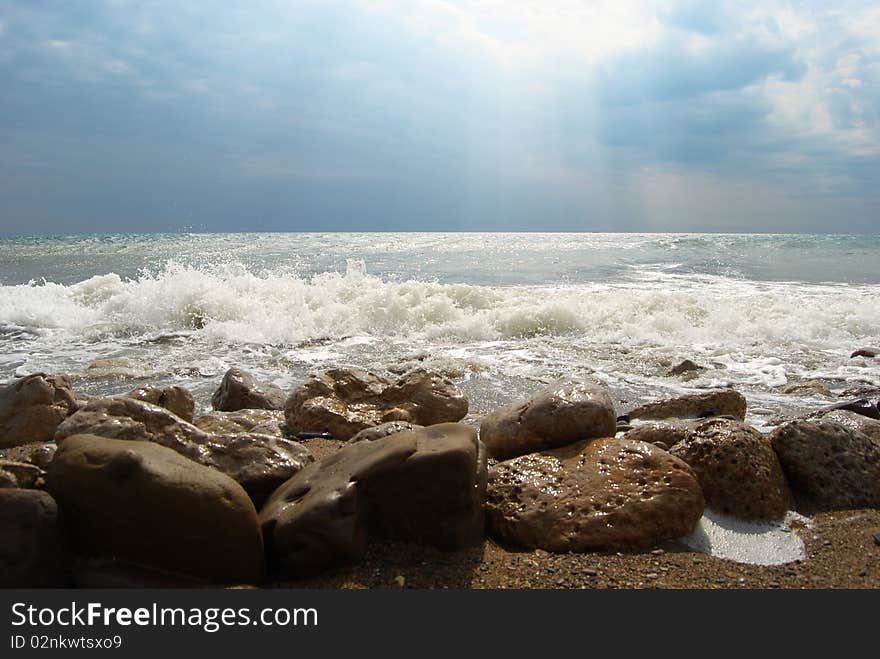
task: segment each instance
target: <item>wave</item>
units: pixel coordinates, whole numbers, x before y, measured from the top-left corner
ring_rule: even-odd
[[[0,325],[6,332],[53,333],[81,337],[128,336],[143,339],[181,331],[222,343],[290,345],[328,337],[364,336],[464,340],[489,340],[541,336],[568,336],[611,344],[748,346],[760,343],[766,348],[797,345],[811,349],[847,350],[859,342],[878,341],[880,306],[869,302],[877,293],[876,286],[833,286],[756,282],[710,276],[694,277],[654,270],[641,280],[549,286],[485,286],[375,277],[366,272],[362,261],[350,261],[346,272],[324,272],[307,278],[283,270],[255,273],[240,264],[228,263],[197,267],[169,262],[157,271],[126,280],[111,272],[70,285],[42,282],[0,287]]]

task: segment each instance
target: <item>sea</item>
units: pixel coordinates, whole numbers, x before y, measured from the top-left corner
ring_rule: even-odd
[[[801,413],[880,385],[880,358],[849,357],[855,349],[880,344],[880,235],[778,235],[538,233],[178,233],[142,235],[123,234],[0,238],[0,383],[34,372],[68,373],[76,392],[93,395],[119,395],[144,384],[179,384],[191,389],[201,410],[210,409],[210,397],[226,370],[234,365],[290,390],[312,372],[339,366],[361,366],[393,379],[414,366],[440,371],[466,392],[471,408],[466,421],[475,423],[490,410],[529,394],[561,375],[579,375],[605,382],[622,414],[636,404],[686,392],[733,386],[749,399],[749,422],[765,430],[787,415]],[[815,391],[783,394],[785,384],[816,379],[832,390],[832,398]],[[704,369],[683,375],[670,375],[670,368],[688,358]]]

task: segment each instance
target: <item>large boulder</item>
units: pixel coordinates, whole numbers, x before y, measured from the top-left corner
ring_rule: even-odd
[[[713,419],[699,424],[670,449],[671,453],[689,464],[698,477],[708,506],[719,512],[748,520],[768,520],[781,518],[792,506],[793,500],[777,457],[768,439],[757,430],[740,422],[723,419]]]
[[[390,421],[402,421],[424,426],[460,421],[467,413],[468,401],[452,382],[435,373],[420,369],[411,370],[393,383],[375,374],[356,368],[343,368],[310,375],[306,382],[291,393],[284,406],[285,416],[289,432],[330,432],[336,439],[347,440],[363,429]]]
[[[284,413],[279,410],[243,409],[230,412],[221,412],[215,411],[200,417],[194,421],[194,425],[208,433],[217,434],[228,434],[251,433],[272,435],[282,437],[283,433]]]
[[[180,386],[159,387],[148,385],[132,390],[124,396],[151,403],[167,409],[183,420],[192,423],[194,418],[195,404],[191,392],[185,388]]]
[[[363,441],[345,446],[334,454],[305,468],[276,491],[261,511],[260,517],[270,558],[283,575],[298,576],[316,572],[335,563],[358,559],[363,555],[369,537],[385,538],[434,546],[444,549],[456,549],[474,543],[482,536],[486,473],[486,455],[472,428],[459,424],[441,424],[400,433],[372,441]]]
[[[218,411],[235,411],[243,409],[255,409],[280,410],[284,407],[285,397],[284,393],[277,385],[257,380],[252,374],[237,368],[231,368],[224,376],[218,388],[214,393],[211,400],[213,408]]]
[[[619,439],[606,438],[575,444],[550,451],[525,455],[495,465],[490,471],[486,510],[490,532],[502,540],[516,545],[561,553],[603,549],[643,549],[663,541],[684,536],[692,531],[703,513],[704,499],[697,477],[688,465],[679,459],[649,444]]]
[[[645,404],[634,409],[626,415],[630,419],[701,418],[719,416],[729,416],[741,421],[745,419],[747,403],[743,395],[733,389],[722,389],[690,394]]]
[[[829,420],[822,419],[817,421],[801,420],[790,421],[775,429],[770,435],[770,441],[779,458],[792,490],[807,497],[813,505],[828,509],[871,507],[880,507],[880,445],[862,432]]]
[[[490,456],[498,460],[563,446],[588,438],[613,437],[616,432],[616,416],[612,399],[602,387],[581,378],[567,377],[555,381],[526,400],[503,407],[488,415],[480,425],[480,439],[485,443]]]
[[[259,583],[264,575],[264,558],[261,533],[254,506],[241,486],[219,471],[196,464],[172,450],[150,442],[117,440],[89,435],[75,435],[62,441],[49,470],[47,487],[57,501],[69,524],[77,552],[85,556],[116,558],[194,577],[212,583]]]
[[[56,502],[48,493],[37,490],[13,489],[0,489],[0,588],[62,587],[68,585],[70,563],[65,530]]]
[[[15,446],[31,442],[50,441],[53,437],[57,426],[76,409],[76,404],[67,375],[49,375],[42,373],[36,373],[14,381],[9,384],[0,387],[0,448]]]
[[[257,433],[244,433],[217,435],[207,433],[193,425],[186,422],[164,408],[126,397],[91,400],[57,428],[56,440],[60,445],[71,435],[88,433],[108,438],[151,442],[167,447],[196,462],[219,470],[235,479],[254,497],[256,503],[261,503],[269,493],[312,460],[312,456],[301,444],[275,436]]]

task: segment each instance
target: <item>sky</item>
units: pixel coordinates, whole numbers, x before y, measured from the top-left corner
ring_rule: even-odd
[[[730,2],[610,0],[335,0],[331,2],[264,0],[57,0],[0,0],[0,234],[198,231],[680,231],[877,233],[880,168],[880,8],[876,2]]]

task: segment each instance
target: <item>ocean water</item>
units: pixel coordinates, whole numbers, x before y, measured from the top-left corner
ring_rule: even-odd
[[[880,345],[880,236],[613,234],[316,233],[312,234],[200,234],[54,236],[0,239],[0,382],[36,371],[69,373],[78,392],[117,395],[147,382],[181,384],[192,389],[202,409],[227,368],[237,365],[289,389],[309,372],[339,365],[358,365],[392,376],[418,364],[441,371],[465,390],[471,401],[470,421],[565,374],[590,375],[605,381],[622,412],[638,403],[685,391],[733,385],[749,398],[751,423],[768,428],[783,414],[832,403],[821,395],[783,395],[784,384],[806,379],[822,379],[837,395],[864,386],[880,387],[880,360],[848,357],[855,348]],[[707,368],[691,379],[666,375],[671,366],[687,357]],[[96,369],[95,360],[118,360]]]

